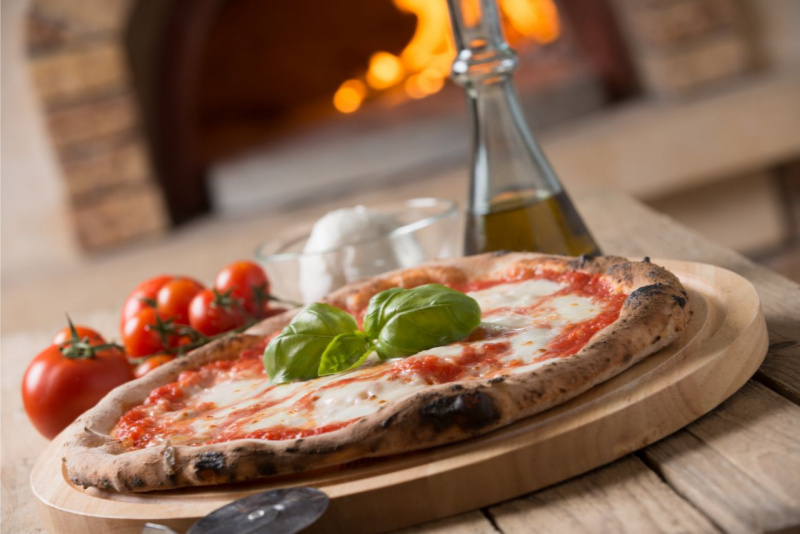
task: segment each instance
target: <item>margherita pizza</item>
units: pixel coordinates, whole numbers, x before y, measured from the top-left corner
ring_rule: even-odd
[[[480,304],[480,324],[465,339],[400,358],[378,359],[374,353],[358,368],[313,379],[272,383],[261,359],[268,342],[292,320],[293,312],[269,319],[245,334],[234,335],[200,349],[115,390],[67,429],[64,455],[69,478],[78,485],[133,492],[242,481],[342,464],[359,458],[383,456],[441,445],[483,434],[562,403],[619,373],[673,341],[684,328],[691,314],[687,295],[675,276],[648,261],[634,262],[612,257],[578,259],[523,253],[496,253],[438,262],[394,272],[347,286],[328,296],[326,302],[362,320],[371,297],[391,287],[411,288],[435,282],[466,293]]]

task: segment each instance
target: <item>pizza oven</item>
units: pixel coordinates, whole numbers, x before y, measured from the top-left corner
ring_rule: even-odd
[[[32,75],[61,168],[78,239],[85,250],[98,250],[156,233],[208,213],[228,215],[264,211],[386,181],[419,179],[439,170],[463,166],[469,147],[463,94],[447,78],[453,53],[446,2],[418,0],[348,0],[336,3],[307,0],[275,3],[256,0],[82,0],[32,0],[27,19],[27,49]],[[604,110],[612,114],[626,101],[680,103],[742,78],[766,65],[763,53],[775,33],[754,27],[752,0],[670,0],[652,3],[630,0],[498,0],[505,32],[522,59],[515,81],[528,117],[536,133]],[[644,181],[632,180],[617,185],[642,199],[650,192]],[[773,29],[781,10],[772,8]],[[574,181],[567,171],[567,187]]]

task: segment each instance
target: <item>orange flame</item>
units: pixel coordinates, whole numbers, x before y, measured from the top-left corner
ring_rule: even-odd
[[[446,3],[442,0],[392,0],[398,9],[416,15],[417,23],[414,35],[399,56],[383,51],[377,51],[371,56],[366,73],[363,77],[344,81],[334,95],[333,100],[335,108],[342,113],[351,113],[357,110],[366,99],[375,97],[390,89],[401,85],[406,96],[418,100],[441,90],[448,75],[455,53],[450,31],[449,15]],[[513,45],[523,40],[531,40],[540,44],[547,44],[557,39],[561,32],[560,20],[553,0],[498,0],[500,11],[509,41]]]

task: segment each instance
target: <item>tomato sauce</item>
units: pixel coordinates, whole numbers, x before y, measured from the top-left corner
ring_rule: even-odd
[[[610,299],[606,311],[586,321],[565,327],[561,333],[548,344],[546,353],[539,360],[556,357],[565,357],[573,355],[583,348],[596,333],[615,322],[618,318],[626,295],[616,295]]]

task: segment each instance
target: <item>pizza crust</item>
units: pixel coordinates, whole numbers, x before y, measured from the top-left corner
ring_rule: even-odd
[[[583,349],[566,359],[557,358],[526,373],[437,385],[385,407],[340,430],[306,438],[278,441],[243,439],[201,446],[160,445],[129,451],[108,435],[116,423],[128,409],[142,403],[152,389],[176,380],[181,371],[221,359],[231,359],[289,323],[294,311],[267,319],[244,334],[234,335],[210,344],[157,369],[142,378],[116,388],[65,430],[64,461],[69,479],[77,485],[126,492],[137,492],[243,481],[341,464],[360,458],[382,456],[441,445],[486,433],[564,402],[619,373],[673,341],[684,328],[691,314],[688,296],[674,275],[648,261],[631,262],[619,257],[571,258],[525,253],[494,253],[436,262],[350,284],[331,294],[325,301],[351,311],[362,310],[372,295],[390,287],[414,287],[428,283],[460,284],[527,269],[578,270],[592,274],[605,273],[629,295],[616,322],[597,333]]]

